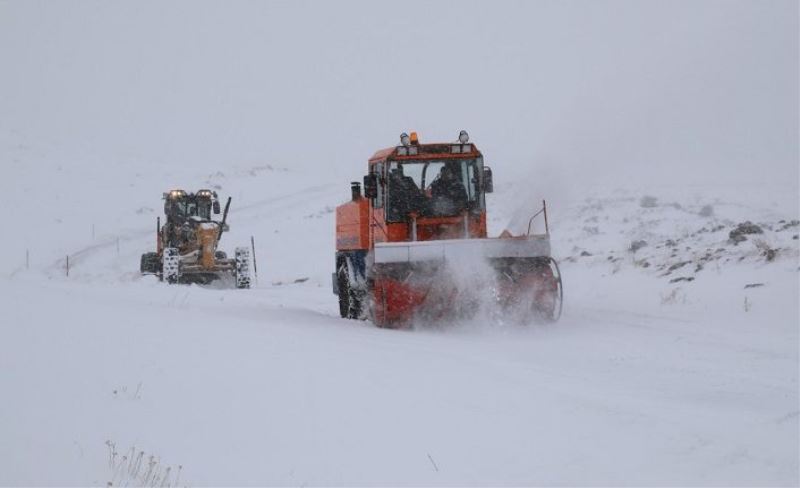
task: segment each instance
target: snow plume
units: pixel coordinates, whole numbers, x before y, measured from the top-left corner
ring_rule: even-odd
[[[460,328],[480,329],[521,325],[525,325],[535,322],[537,318],[533,312],[533,302],[536,290],[532,288],[509,299],[507,286],[509,281],[504,277],[502,270],[484,256],[472,251],[449,252],[447,260],[431,268],[425,284],[429,289],[424,304],[415,311],[413,322],[414,327],[433,328],[456,325]]]
[[[459,255],[438,265],[435,270],[431,270],[430,279],[426,285],[428,289],[424,304],[416,310],[413,322],[415,326],[431,327],[437,324],[452,324],[475,320],[483,315],[485,311],[493,306],[494,301],[495,277],[493,271],[482,257],[476,256]]]

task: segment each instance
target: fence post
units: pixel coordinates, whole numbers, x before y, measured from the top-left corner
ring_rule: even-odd
[[[68,278],[69,274],[69,255],[67,255],[66,258],[66,275]]]
[[[257,265],[255,249],[254,242],[254,238],[251,234],[251,247],[253,258],[253,263],[254,273],[256,284],[257,286],[258,284],[258,280]]]

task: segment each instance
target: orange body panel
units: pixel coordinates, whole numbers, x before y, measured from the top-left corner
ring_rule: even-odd
[[[415,310],[425,302],[427,290],[421,290],[394,280],[381,279],[376,281],[373,292],[375,305],[374,320],[378,326],[390,326],[394,324],[404,324],[411,319]]]
[[[219,235],[219,231],[214,227],[205,228],[201,226],[197,230],[198,238],[201,251],[201,266],[206,269],[212,269],[215,264],[215,254],[217,239]]]
[[[465,239],[463,217],[443,217],[441,218],[418,218],[417,223],[417,241],[455,239]],[[388,242],[399,242],[410,241],[412,224],[408,223],[388,223]],[[468,238],[482,238],[487,236],[486,225],[486,213],[482,212],[477,216],[471,214],[468,218]],[[382,214],[380,219],[376,218],[377,222],[383,223]],[[376,242],[383,242],[377,239]]]
[[[337,250],[351,250],[366,249],[370,247],[369,236],[369,201],[365,198],[360,198],[357,200],[348,202],[337,207],[336,212],[336,246]]]

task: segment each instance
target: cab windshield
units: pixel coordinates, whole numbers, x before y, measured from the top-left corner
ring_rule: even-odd
[[[182,218],[198,217],[203,220],[210,220],[211,216],[211,202],[203,199],[193,200],[195,199],[182,199],[174,202],[173,205],[173,210],[176,216]]]
[[[457,216],[471,210],[483,208],[484,204],[482,192],[480,190],[480,176],[483,170],[482,158],[458,160],[434,160],[399,162],[391,162],[388,167],[387,181],[387,221],[407,221],[412,213],[425,217],[442,217]]]

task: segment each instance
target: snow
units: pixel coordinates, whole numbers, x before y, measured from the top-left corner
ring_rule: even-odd
[[[0,476],[2,485],[125,486],[342,485],[799,485],[800,250],[797,107],[797,2],[635,3],[610,0],[596,3],[364,4],[203,3],[143,4],[0,2],[0,113],[0,190],[4,204],[0,272]],[[495,193],[487,197],[490,235],[525,232],[530,216],[547,200],[552,249],[564,276],[565,310],[558,324],[511,325],[485,317],[395,331],[340,318],[330,282],[334,264],[334,208],[350,198],[350,183],[364,176],[367,157],[415,129],[423,141],[451,141],[465,128],[494,171]],[[163,191],[212,189],[232,202],[220,248],[230,255],[254,237],[259,274],[248,291],[224,286],[168,285],[138,273],[140,254],[153,250]],[[730,232],[748,220],[764,231],[731,243]],[[469,76],[439,76],[453,65],[471,69]]]
[[[189,180],[217,184],[234,195],[224,250],[256,238],[260,282],[250,290],[166,285],[137,273],[138,255],[152,248],[155,213],[136,213],[146,203],[157,209],[162,188],[136,185],[96,225],[103,230],[93,241],[84,228],[38,247],[27,271],[20,255],[0,283],[5,313],[0,335],[0,387],[12,401],[2,403],[3,439],[0,450],[5,481],[15,484],[137,484],[137,480],[119,459],[130,450],[156,456],[162,468],[172,467],[171,484],[180,465],[182,485],[300,484],[737,484],[797,484],[798,433],[798,263],[797,228],[764,235],[781,251],[768,263],[753,243],[725,244],[728,230],[695,235],[725,248],[724,259],[696,273],[694,282],[672,283],[656,269],[663,262],[698,259],[684,244],[675,259],[655,245],[670,236],[691,241],[692,230],[747,218],[758,222],[797,218],[792,209],[753,206],[746,199],[729,200],[707,195],[676,208],[665,188],[658,196],[663,205],[644,209],[636,192],[595,190],[597,195],[552,212],[553,250],[561,261],[565,282],[565,313],[558,325],[513,326],[480,321],[402,331],[380,330],[365,322],[340,319],[331,288],[334,206],[348,198],[348,181],[309,184],[303,172],[273,170],[208,179],[202,172]],[[516,209],[503,201],[517,183],[500,181],[489,203],[495,235]],[[716,218],[699,217],[693,209],[713,202]],[[635,255],[626,249],[634,237],[650,242]],[[70,276],[66,278],[60,256],[70,254]],[[108,441],[119,453],[110,466]],[[648,269],[635,264],[642,258],[654,262]],[[81,193],[82,178],[69,184]],[[587,221],[599,229],[587,235]]]

